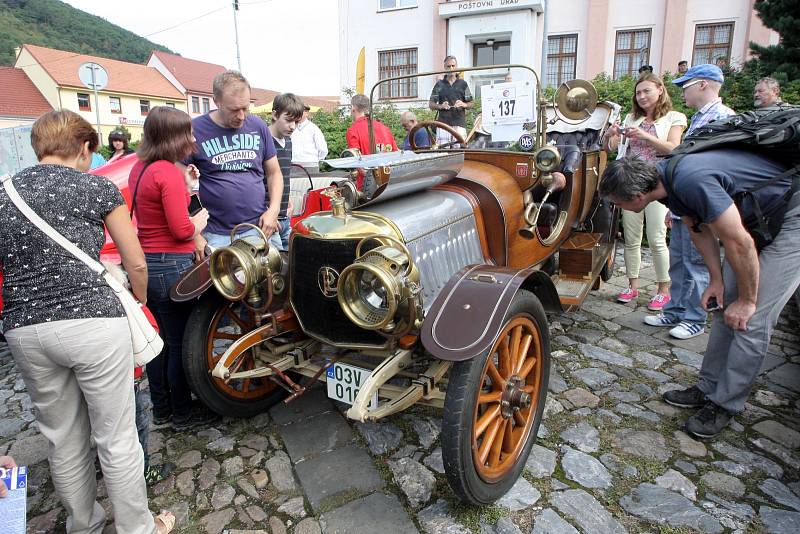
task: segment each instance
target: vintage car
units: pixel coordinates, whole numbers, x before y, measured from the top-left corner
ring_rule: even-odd
[[[340,176],[324,191],[331,209],[310,214],[294,225],[288,255],[268,247],[266,237],[241,239],[213,252],[208,269],[214,288],[203,291],[207,277],[201,268],[187,275],[174,289],[173,299],[199,298],[187,327],[183,361],[193,392],[212,409],[223,415],[242,417],[260,413],[279,401],[289,402],[323,381],[329,397],[347,404],[346,417],[358,421],[376,421],[418,404],[440,408],[442,453],[447,478],[454,493],[466,503],[488,504],[503,496],[519,477],[536,437],[546,399],[550,362],[550,345],[547,313],[573,309],[611,272],[617,224],[613,208],[600,203],[596,190],[607,156],[598,146],[601,134],[618,112],[616,104],[598,103],[592,84],[578,80],[562,85],[551,102],[535,87],[530,152],[472,148],[481,141],[477,130],[448,147],[348,157],[324,162]],[[556,191],[555,171],[565,174],[566,186]],[[418,127],[449,128],[441,123],[421,123]],[[364,178],[363,191],[354,186],[360,173]]]

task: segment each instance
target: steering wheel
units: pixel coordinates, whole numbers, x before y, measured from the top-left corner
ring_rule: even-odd
[[[455,141],[454,141],[440,145],[432,144],[430,148],[433,149],[438,149],[447,148],[456,145],[460,145],[460,148],[467,148],[467,144],[461,134],[451,126],[439,121],[420,121],[409,132],[409,143],[413,151],[418,149],[414,141],[414,136],[417,131],[422,128],[434,127],[443,129],[455,138]],[[429,133],[429,138],[431,137]]]

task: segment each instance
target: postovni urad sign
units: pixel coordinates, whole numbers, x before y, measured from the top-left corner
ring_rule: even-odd
[[[465,1],[441,3],[439,7],[439,14],[446,18],[461,15],[469,15],[488,12],[509,10],[528,9],[539,12],[543,12],[543,4],[542,0],[463,0]]]

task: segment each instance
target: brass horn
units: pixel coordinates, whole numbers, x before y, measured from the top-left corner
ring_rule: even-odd
[[[581,122],[589,118],[594,110],[598,102],[598,95],[594,85],[585,80],[577,79],[562,83],[557,90],[554,96],[554,106],[555,112],[558,117],[566,122]]]

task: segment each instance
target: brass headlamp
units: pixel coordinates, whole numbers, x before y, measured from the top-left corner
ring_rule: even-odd
[[[244,300],[247,305],[255,309],[263,308],[269,305],[273,295],[282,293],[285,288],[285,282],[280,274],[282,261],[280,254],[275,248],[269,246],[267,237],[259,227],[248,223],[236,225],[231,232],[232,243],[228,246],[219,248],[212,253],[210,261],[210,272],[212,280],[219,293],[229,300],[234,301]],[[250,226],[259,232],[260,236],[246,236],[234,240],[237,229],[243,226]],[[266,296],[261,293],[266,289]]]
[[[533,155],[536,168],[543,174],[549,174],[558,169],[561,161],[561,155],[559,149],[552,145],[545,145],[536,150]]]
[[[421,305],[419,301],[420,290],[419,283],[419,273],[412,261],[410,252],[404,244],[393,237],[382,235],[371,235],[361,240],[356,249],[356,260],[342,271],[338,283],[338,301],[343,311],[352,322],[361,328],[369,330],[381,330],[388,333],[395,333],[401,330],[408,331],[418,316]],[[377,240],[381,245],[361,255],[361,248],[367,241]]]

